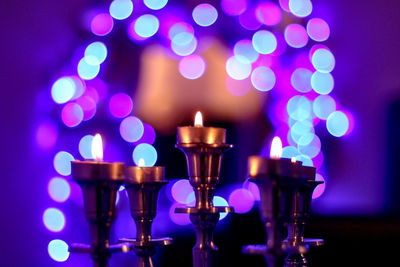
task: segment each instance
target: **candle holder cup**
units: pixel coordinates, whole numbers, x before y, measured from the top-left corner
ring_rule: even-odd
[[[89,223],[89,228],[91,241],[91,245],[81,244],[73,244],[69,247],[71,252],[85,253],[89,253],[96,267],[104,267],[108,266],[108,261],[111,256],[111,253],[120,251],[127,252],[132,248],[126,243],[110,245],[110,233],[111,227],[116,215],[115,205],[117,192],[124,179],[124,163],[118,163],[90,162],[75,161],[72,164],[72,175],[74,180],[80,185],[83,195],[85,216]]]
[[[120,242],[129,243],[133,245],[134,251],[138,258],[137,267],[153,267],[152,257],[156,252],[155,246],[163,246],[172,244],[172,238],[162,238],[154,239],[151,232],[152,222],[156,216],[157,210],[158,193],[162,186],[168,183],[168,181],[164,180],[164,167],[128,167],[126,173],[126,178],[124,185],[127,191],[129,199],[131,215],[135,221],[137,234],[135,238],[126,238],[120,239]]]
[[[308,250],[308,246],[319,246],[323,244],[323,240],[317,239],[304,239],[304,229],[306,220],[309,216],[313,189],[322,182],[315,181],[315,168],[311,167],[302,166],[300,162],[292,162],[288,159],[271,159],[255,156],[249,157],[248,170],[249,181],[256,183],[260,191],[260,214],[266,228],[267,238],[267,245],[252,245],[243,247],[243,252],[247,254],[264,254],[268,267],[277,266],[284,266],[291,267],[306,266],[307,262],[304,255]]]

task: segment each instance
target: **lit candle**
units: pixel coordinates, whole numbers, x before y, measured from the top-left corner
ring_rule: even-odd
[[[177,144],[192,144],[196,143],[211,144],[226,144],[226,129],[214,127],[203,127],[203,120],[201,112],[197,112],[195,119],[194,126],[190,126],[178,127],[177,132]]]
[[[75,180],[109,180],[122,181],[124,178],[124,163],[120,162],[103,162],[103,148],[102,139],[100,134],[96,134],[92,142],[92,149],[91,149],[94,160],[89,160],[81,161],[77,160],[72,162],[72,175]]]
[[[165,182],[164,177],[164,171],[165,167],[159,166],[157,166],[145,167],[145,161],[143,158],[139,158],[138,166],[128,166],[126,169],[126,180],[125,182],[129,184],[137,184],[151,182]]]

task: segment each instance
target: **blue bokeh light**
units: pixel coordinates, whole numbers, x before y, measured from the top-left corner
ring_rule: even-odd
[[[65,226],[65,217],[63,213],[59,210],[55,208],[49,208],[47,209],[46,209],[43,215],[43,222],[47,229],[53,232],[59,232],[63,230]]]
[[[229,206],[227,201],[222,197],[218,196],[214,196],[213,199],[213,205],[216,206],[221,207],[225,207]],[[225,218],[228,214],[228,213],[223,212],[221,213],[220,214],[219,220],[221,220]]]
[[[269,54],[275,51],[277,47],[277,42],[276,38],[272,32],[265,30],[261,30],[254,33],[254,34],[252,38],[252,43],[255,50],[261,54]]]
[[[89,80],[93,79],[99,74],[100,68],[100,63],[97,59],[97,58],[93,56],[90,56],[86,57],[86,56],[80,60],[77,67],[77,71],[80,77],[85,80]]]
[[[123,20],[127,18],[132,14],[133,8],[133,4],[131,0],[115,0],[111,2],[109,9],[110,15],[114,18],[118,20]]]
[[[75,160],[73,156],[69,153],[64,151],[59,151],[55,156],[53,161],[53,165],[56,171],[61,175],[67,176],[71,174],[71,161],[73,161]]]
[[[300,144],[298,145],[298,149],[300,153],[307,156],[311,158],[313,158],[317,156],[321,150],[321,143],[319,138],[317,135],[313,135],[313,138],[311,142],[305,145]]]
[[[88,62],[93,65],[99,64],[104,62],[107,56],[107,48],[102,42],[96,41],[98,42],[94,42],[87,46],[87,47],[84,54],[86,59],[89,60],[93,57],[96,59],[94,62]]]
[[[301,161],[303,166],[313,167],[314,165],[312,160],[307,156],[302,154],[297,156],[296,155],[296,160],[299,161]]]
[[[305,17],[311,14],[313,8],[310,0],[289,0],[289,8],[290,10],[295,16],[300,17]]]
[[[157,152],[155,148],[151,145],[146,143],[142,143],[135,147],[134,151],[133,152],[133,160],[138,167],[140,159],[144,159],[144,164],[143,166],[149,167],[154,166],[157,160]]]
[[[306,93],[311,91],[312,90],[311,83],[311,79],[312,73],[310,70],[303,68],[297,68],[293,73],[291,77],[291,83],[294,88],[298,91],[302,93]]]
[[[144,127],[142,121],[138,118],[134,116],[131,116],[127,117],[121,122],[120,127],[120,132],[121,136],[125,141],[130,142],[135,142],[139,140],[143,135],[144,131]]]
[[[229,58],[228,59],[226,63],[226,71],[228,75],[232,78],[237,80],[241,80],[246,79],[250,75],[252,68],[250,62],[243,57],[237,56],[233,56]],[[240,57],[240,61],[238,58]]]
[[[238,57],[236,58],[239,59],[243,58],[247,61],[252,63],[256,61],[258,59],[259,55],[259,54],[254,48],[251,40],[247,40],[245,39],[237,42],[234,46],[234,55]]]
[[[311,114],[312,108],[311,102],[304,96],[297,95],[295,96],[294,96],[288,101],[287,106],[287,111],[290,117],[295,120],[301,121],[310,118]]]
[[[58,104],[62,104],[68,102],[74,95],[76,90],[76,86],[74,81],[72,78],[66,77],[60,77],[52,86],[51,91],[51,95],[54,101]]]
[[[71,192],[71,189],[69,184],[65,179],[57,177],[54,177],[49,181],[48,186],[48,192],[50,196],[54,201],[59,202],[61,203],[66,201],[69,197]]]
[[[158,31],[159,27],[159,20],[153,15],[149,14],[145,14],[137,18],[137,19],[134,25],[135,32],[141,37],[146,38],[153,36]]]
[[[84,159],[94,159],[94,158],[92,154],[92,143],[94,136],[92,135],[87,135],[83,137],[82,137],[79,143],[79,151],[81,155]]]
[[[253,85],[257,90],[265,92],[270,90],[275,86],[276,78],[274,73],[271,69],[264,66],[261,66],[254,69],[251,75],[251,81]]]
[[[329,50],[322,48],[316,50],[313,54],[311,58],[312,63],[315,69],[323,73],[328,73],[332,71],[334,69],[335,65],[335,59],[333,55]]]
[[[346,134],[346,133],[349,129],[349,124],[350,126],[349,120],[345,113],[344,113],[340,111],[336,111],[331,113],[328,117],[326,122],[326,126],[328,130],[333,136],[340,137]]]
[[[283,147],[282,152],[282,158],[287,158],[291,159],[291,158],[299,156],[300,154],[297,148],[293,146],[285,146],[287,147]]]
[[[322,95],[324,95],[328,94],[333,90],[334,86],[334,81],[333,76],[329,73],[322,73],[318,71],[316,71],[312,74],[311,79],[311,86],[314,90],[316,92]]]
[[[172,39],[171,44],[171,48],[177,55],[182,56],[186,56],[191,54],[196,50],[197,46],[197,40],[193,34],[189,32],[184,32],[177,33]]]
[[[295,142],[299,145],[303,145],[304,146],[309,144],[313,140],[315,131],[311,122],[307,120],[303,120],[305,121],[299,121],[295,122],[293,126],[291,127],[290,132],[292,139]]]
[[[208,4],[199,4],[193,9],[192,16],[194,21],[199,25],[205,27],[212,25],[217,19],[218,17],[218,13],[216,9],[212,5]]]
[[[149,8],[153,10],[159,10],[166,6],[166,5],[168,2],[168,0],[144,0],[144,4]]]
[[[331,96],[327,95],[321,95],[314,99],[313,104],[313,111],[316,116],[321,119],[326,120],[330,114],[336,110],[336,103],[334,99]]]
[[[58,262],[64,262],[68,259],[70,254],[69,249],[67,243],[61,240],[57,239],[50,241],[48,245],[48,252],[50,257],[54,260]]]

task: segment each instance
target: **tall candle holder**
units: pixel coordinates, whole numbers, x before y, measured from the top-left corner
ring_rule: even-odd
[[[129,244],[120,244],[110,245],[110,230],[116,214],[115,205],[117,192],[124,179],[124,164],[118,162],[114,163],[102,162],[102,152],[101,137],[96,136],[95,139],[100,141],[93,142],[92,151],[94,151],[93,147],[97,145],[100,147],[97,150],[100,155],[96,154],[97,161],[73,161],[71,166],[73,179],[79,184],[82,190],[84,203],[84,209],[86,217],[89,223],[89,227],[91,240],[91,245],[81,244],[72,244],[70,247],[70,252],[89,253],[96,267],[107,267],[109,258],[111,257],[111,253],[119,251],[126,252],[130,250]]]
[[[163,246],[172,244],[172,238],[152,238],[151,229],[153,220],[156,216],[157,209],[158,193],[161,187],[169,182],[164,179],[164,167],[157,166],[155,167],[127,167],[125,185],[129,197],[131,214],[136,224],[136,229],[137,233],[136,238],[124,238],[119,240],[123,242],[131,243],[138,258],[137,267],[153,267],[152,256],[156,253],[155,246]]]
[[[315,181],[315,168],[304,166],[293,159],[281,159],[279,155],[272,158],[253,156],[249,157],[248,162],[248,173],[249,181],[256,183],[259,187],[260,191],[260,214],[266,228],[267,238],[267,245],[251,245],[243,248],[243,252],[249,254],[264,254],[268,267],[277,266],[296,267],[307,266],[307,262],[304,255],[308,250],[309,246],[319,246],[323,245],[323,240],[319,239],[308,239],[304,238],[304,231],[306,219],[310,216],[310,210],[313,190],[316,186],[323,182]],[[288,238],[283,239],[286,233]]]
[[[217,207],[213,205],[213,199],[216,187],[219,181],[220,170],[223,153],[233,146],[226,143],[226,130],[221,128],[209,127],[202,127],[201,113],[196,114],[195,126],[178,127],[176,147],[184,153],[186,158],[189,181],[193,188],[195,196],[195,207],[179,207],[175,209],[175,213],[186,213],[190,214],[190,219],[195,228],[196,234],[196,243],[192,251],[194,267],[212,267],[217,266],[217,253],[218,249],[214,242],[214,237],[213,233],[220,216],[220,212],[228,213],[233,212],[233,207]]]

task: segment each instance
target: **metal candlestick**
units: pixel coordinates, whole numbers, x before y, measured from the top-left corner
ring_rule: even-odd
[[[91,245],[79,244],[73,244],[69,247],[71,252],[90,253],[92,259],[95,267],[107,267],[112,252],[121,251],[126,252],[130,250],[130,246],[126,244],[122,244],[110,245],[110,229],[115,217],[115,205],[117,192],[124,179],[124,163],[112,163],[88,161],[74,161],[72,164],[72,175],[74,180],[79,184],[82,189],[84,204],[85,215],[89,223],[89,227],[91,240]]]
[[[270,159],[257,156],[250,156],[248,163],[248,171],[249,181],[255,182],[259,186],[261,199],[260,204],[260,209],[261,217],[266,227],[267,237],[267,245],[262,245],[250,246],[244,247],[243,251],[248,254],[262,254],[265,256],[268,266],[285,266],[289,267],[306,266],[307,262],[304,255],[308,250],[308,246],[319,246],[323,244],[323,240],[317,239],[304,239],[304,232],[305,221],[309,217],[313,190],[320,182],[315,181],[315,168],[303,166],[300,162],[293,162],[288,159]],[[287,231],[287,237],[284,241],[285,227]]]
[[[164,180],[164,167],[128,167],[126,171],[126,176],[125,187],[128,193],[130,205],[131,214],[135,221],[137,232],[137,236],[135,239],[129,238],[120,239],[121,242],[127,242],[133,244],[135,253],[138,257],[138,261],[137,266],[142,267],[153,267],[152,256],[156,253],[155,246],[158,245],[167,245],[172,244],[172,238],[164,238],[152,239],[151,229],[152,223],[156,215],[158,195],[160,188],[169,182]]]
[[[175,209],[175,213],[189,213],[196,232],[196,243],[192,251],[194,267],[212,267],[217,266],[217,247],[214,242],[213,232],[219,219],[219,212],[233,212],[233,207],[215,207],[212,202],[216,187],[219,181],[220,169],[223,153],[233,146],[225,143],[225,139],[226,133],[225,129],[209,127],[178,127],[177,143],[176,147],[183,151],[186,157],[189,179],[195,194],[195,206],[184,208],[180,207]]]

